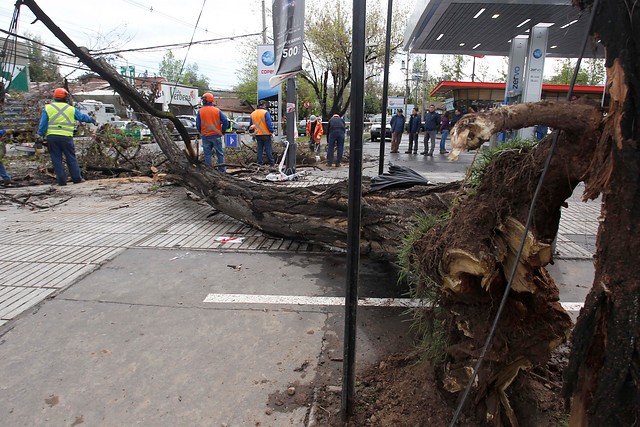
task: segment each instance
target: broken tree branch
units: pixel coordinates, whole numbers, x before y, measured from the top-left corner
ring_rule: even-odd
[[[33,0],[21,0],[22,3],[31,9],[35,16],[39,20],[75,55],[87,66],[110,83],[113,89],[117,91],[125,100],[131,104],[135,111],[144,111],[152,116],[170,119],[180,134],[185,144],[188,158],[193,163],[197,163],[197,157],[191,144],[189,135],[183,124],[171,113],[160,111],[156,109],[149,103],[133,88],[129,84],[126,80],[112,70],[111,66],[104,61],[94,59],[85,49],[77,46],[40,8]],[[168,133],[164,126],[161,131]]]
[[[544,101],[536,103],[527,103],[493,109],[488,112],[465,115],[457,122],[451,132],[451,139],[453,150],[449,156],[450,160],[457,160],[460,153],[465,150],[478,148],[494,134],[505,131],[540,125],[547,126],[556,130],[561,130],[571,134],[581,134],[586,129],[597,128],[602,118],[602,113],[594,105],[578,103],[562,103]]]

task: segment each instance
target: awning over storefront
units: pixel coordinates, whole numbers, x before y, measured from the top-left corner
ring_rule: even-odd
[[[570,0],[491,0],[482,2],[467,0],[418,0],[414,11],[407,25],[404,48],[412,53],[486,55],[509,56],[511,39],[520,36],[528,36],[530,29],[537,24],[549,28],[547,57],[576,57],[580,55],[581,46],[588,21],[589,13],[572,6]],[[587,47],[584,57],[604,57],[602,46],[596,45],[596,49]]]
[[[505,88],[505,83],[487,82],[476,82],[442,81],[431,91],[430,95],[434,97],[441,97],[445,99],[447,104],[446,110],[457,108],[465,111],[471,106],[478,111],[495,107],[503,104]],[[569,85],[556,84],[542,84],[541,100],[564,102],[569,89]],[[598,86],[576,85],[573,91],[576,97],[586,96],[595,100],[600,101],[603,95],[604,86]]]

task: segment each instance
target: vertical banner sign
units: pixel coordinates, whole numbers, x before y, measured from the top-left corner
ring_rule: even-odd
[[[272,8],[273,20],[275,55],[275,69],[277,78],[271,79],[271,85],[274,86],[302,70],[303,43],[304,41],[304,24],[305,0],[273,0]]]
[[[511,39],[511,46],[509,58],[509,68],[506,83],[504,102],[505,105],[509,105],[520,101],[523,92],[524,82],[524,78],[525,60],[527,49],[528,40],[525,38],[516,38]]]
[[[543,72],[546,53],[548,34],[548,28],[544,27],[534,26],[531,30],[529,51],[527,59],[527,65],[526,82],[523,100],[525,102],[536,102],[540,100],[543,81]]]
[[[505,87],[504,105],[512,105],[521,102],[524,88],[524,81],[525,59],[527,54],[528,38],[516,37],[511,40],[507,79]],[[500,132],[497,137],[498,141],[502,143],[514,136],[513,132]]]
[[[268,80],[275,75],[275,60],[273,46],[271,45],[259,45],[257,51],[258,52],[257,67],[258,77],[257,82],[258,100],[266,100],[268,104],[268,110],[275,125],[279,121],[278,95],[280,91],[280,87],[271,87]]]
[[[525,79],[525,84],[523,96],[523,102],[538,102],[541,96],[543,81],[543,74],[548,38],[548,27],[534,26],[530,32],[530,43],[528,51]],[[534,134],[534,127],[520,129],[520,136],[522,139],[533,138]]]

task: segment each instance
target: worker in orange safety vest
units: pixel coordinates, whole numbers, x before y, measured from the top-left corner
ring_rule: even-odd
[[[257,157],[256,162],[259,164],[263,164],[263,151],[266,155],[269,166],[274,166],[275,163],[272,152],[272,135],[274,131],[273,123],[270,114],[267,110],[267,100],[260,100],[258,107],[251,115],[250,131],[253,131],[256,139],[257,147]]]
[[[309,137],[309,147],[311,152],[314,152],[318,155],[320,151],[320,144],[322,137],[323,133],[322,122],[321,118],[314,115],[311,115],[307,123],[306,128],[306,133]]]
[[[205,163],[212,165],[212,159],[213,151],[215,148],[218,166],[224,164],[224,153],[222,143],[222,136],[229,125],[228,119],[220,109],[214,106],[215,98],[210,92],[205,92],[201,98],[202,106],[198,111],[196,115],[196,126],[202,138],[203,151]],[[225,172],[226,168],[222,165],[216,168],[221,172]]]

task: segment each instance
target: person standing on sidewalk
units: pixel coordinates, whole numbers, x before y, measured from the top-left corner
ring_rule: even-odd
[[[450,130],[449,117],[449,113],[445,112],[441,119],[440,128],[441,135],[440,146],[440,154],[447,154],[448,152],[446,149],[446,140],[449,134]]]
[[[424,150],[421,154],[424,155],[432,156],[435,148],[435,142],[437,130],[440,123],[440,116],[435,110],[435,106],[431,104],[428,111],[425,116],[424,127],[425,127]],[[429,140],[431,144],[429,151]]]
[[[330,119],[328,123],[328,138],[327,165],[331,166],[333,163],[334,146],[337,146],[337,154],[335,166],[339,167],[342,160],[346,131],[346,122],[338,114],[334,114]]]
[[[228,119],[220,109],[214,106],[215,100],[213,94],[206,92],[201,96],[202,106],[198,111],[196,115],[196,127],[201,134],[204,158],[205,164],[212,165],[213,150],[215,150],[217,159],[217,164],[220,165],[224,164],[224,154],[222,142],[222,136],[229,125]],[[217,170],[224,173],[227,169],[223,166],[218,166]]]
[[[267,101],[261,99],[257,109],[251,113],[250,129],[254,129],[257,146],[257,157],[256,162],[261,165],[263,164],[263,151],[266,155],[269,166],[274,166],[275,162],[273,158],[272,149],[272,135],[274,131],[273,123],[269,112],[266,110],[267,106]]]
[[[3,159],[5,152],[5,147],[3,142],[1,146],[0,144],[0,178],[2,178],[2,184],[7,185],[11,183],[11,178],[8,174],[3,163]],[[2,129],[0,129],[0,137],[4,136],[6,134],[6,130]]]
[[[417,154],[418,146],[419,135],[421,124],[421,120],[418,108],[414,107],[411,115],[408,122],[409,144],[408,151],[405,152],[405,154]]]
[[[57,185],[62,186],[68,185],[62,157],[64,155],[71,177],[74,183],[84,182],[76,156],[73,135],[76,121],[97,124],[94,118],[80,112],[69,104],[69,92],[63,88],[57,88],[54,92],[54,101],[44,107],[37,134],[46,140],[56,177]]]
[[[403,131],[404,133],[405,119],[402,109],[398,109],[396,115],[391,118],[390,123],[392,134],[391,149],[390,153],[399,153],[399,148]]]

